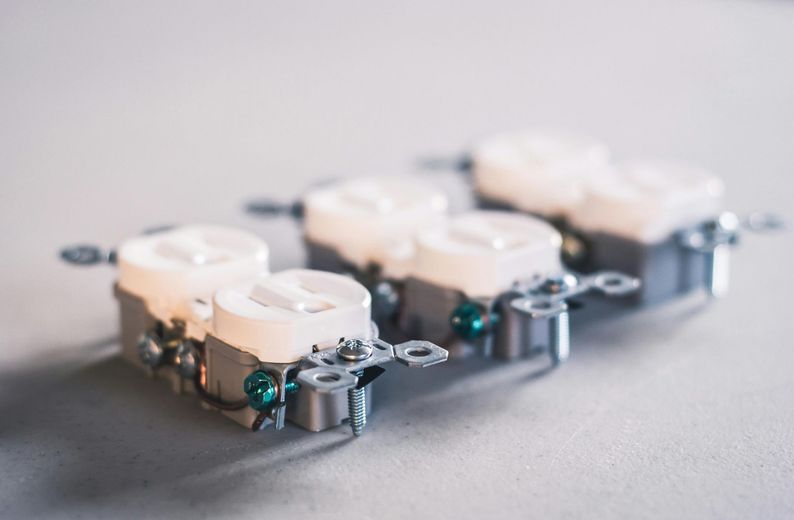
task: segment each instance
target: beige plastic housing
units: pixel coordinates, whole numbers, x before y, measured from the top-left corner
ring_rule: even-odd
[[[294,269],[270,275],[262,275],[236,286],[218,290],[213,299],[213,335],[240,350],[252,354],[262,362],[285,363],[293,362],[311,353],[314,345],[321,347],[334,344],[341,338],[370,338],[372,333],[371,320],[371,296],[364,286],[346,276],[314,270]]]
[[[590,137],[570,134],[531,130],[523,132],[497,135],[483,141],[474,147],[472,155],[474,181],[478,192],[483,196],[494,201],[508,204],[517,209],[546,217],[554,217],[566,215],[584,199],[586,183],[594,178],[598,178],[609,164],[610,152],[606,145]]]
[[[717,176],[703,169],[690,165],[668,162],[635,161],[617,164],[609,173],[589,182],[584,199],[568,216],[571,225],[587,232],[599,232],[647,243],[657,243],[667,239],[675,232],[718,216],[723,209],[724,184]]]
[[[251,233],[233,228],[211,225],[191,225],[130,239],[121,244],[117,256],[119,276],[118,283],[120,288],[142,299],[150,313],[158,319],[168,322],[173,319],[181,319],[191,323],[208,323],[210,309],[209,305],[213,292],[220,287],[247,279],[268,270],[269,249],[264,241]],[[195,331],[194,335],[200,335],[201,331]]]
[[[303,199],[305,211],[304,227],[306,238],[312,242],[332,248],[343,258],[361,269],[372,263],[378,264],[386,277],[403,278],[409,269],[414,252],[411,237],[418,231],[441,221],[447,211],[448,200],[445,194],[430,184],[416,178],[404,177],[371,177],[346,180],[310,192]]]
[[[415,240],[417,251],[412,276],[438,286],[463,291],[468,297],[493,297],[508,289],[518,280],[528,280],[535,276],[559,272],[561,268],[560,259],[561,236],[552,226],[540,219],[521,214],[498,211],[472,211],[450,218],[446,223],[419,233]]]

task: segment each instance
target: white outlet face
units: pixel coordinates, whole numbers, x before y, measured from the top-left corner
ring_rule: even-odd
[[[584,201],[569,217],[573,225],[588,232],[601,232],[647,243],[655,243],[666,239],[681,229],[698,224],[707,219],[716,217],[723,209],[724,185],[718,177],[704,170],[688,165],[659,162],[630,162],[616,165],[609,174],[589,183]]]
[[[255,235],[245,231],[227,227],[207,225],[191,225],[133,238],[122,243],[118,251],[119,287],[143,299],[152,314],[165,321],[175,318],[188,320],[193,314],[193,302],[198,299],[209,302],[214,291],[224,285],[238,282],[268,270],[269,251],[266,243]]]
[[[410,265],[414,252],[412,237],[417,231],[442,220],[448,207],[448,201],[444,193],[424,181],[410,177],[372,177],[347,180],[309,192],[303,199],[305,211],[304,226],[306,236],[310,241],[333,249],[343,258],[362,269],[371,263],[379,264],[386,276],[398,279],[404,277]]]
[[[475,147],[472,153],[474,179],[477,191],[483,196],[495,201],[507,204],[517,209],[548,217],[565,216],[583,200],[584,186],[590,179],[599,177],[609,163],[610,153],[606,145],[589,137],[537,131],[529,131],[521,133],[498,135],[482,142]]]
[[[469,297],[493,297],[508,289],[517,281],[561,271],[560,256],[561,236],[551,225],[540,219],[516,213],[493,211],[471,211],[452,218],[446,223],[418,234],[416,238],[417,252],[413,275],[417,278],[439,286],[462,291]]]
[[[262,275],[241,284],[218,290],[213,299],[213,335],[236,348],[254,355],[262,362],[289,363],[311,353],[314,345],[335,344],[341,338],[371,338],[371,297],[365,287],[346,276],[314,270],[295,269],[268,275]]]

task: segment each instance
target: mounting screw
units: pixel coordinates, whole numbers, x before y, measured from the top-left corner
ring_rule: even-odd
[[[550,336],[550,353],[553,363],[558,364],[564,361],[569,357],[570,351],[570,329],[569,314],[567,309],[549,318]],[[577,278],[571,274],[564,274],[547,278],[540,286],[540,290],[545,293],[551,295],[563,293],[574,287],[578,284]]]
[[[356,437],[361,436],[366,425],[366,390],[363,388],[352,388],[347,390],[348,406],[349,418],[352,432]],[[358,339],[351,339],[343,342],[337,348],[337,354],[343,359],[347,361],[360,361],[369,358],[372,354],[372,346]],[[363,376],[363,371],[359,370],[352,373],[359,378]]]
[[[343,342],[337,346],[337,354],[343,359],[347,361],[360,361],[368,358],[372,355],[373,347],[361,340],[357,339],[351,339]]]
[[[726,244],[721,244],[715,246],[712,250],[705,254],[706,287],[710,296],[715,297],[720,297],[726,294],[728,290],[728,280],[730,265],[730,245]]]
[[[367,418],[366,415],[366,393],[365,388],[353,388],[347,390],[349,418],[352,432],[356,437],[361,436],[366,425]],[[358,377],[363,377],[363,371],[360,370],[353,373]]]
[[[714,297],[723,296],[728,290],[730,262],[730,248],[735,241],[739,226],[739,220],[734,214],[726,212],[717,219],[707,225],[705,230],[706,240],[715,245],[705,253],[706,286],[710,294]]]
[[[142,333],[139,339],[137,345],[139,356],[144,365],[155,368],[161,364],[163,360],[165,350],[161,340],[157,335],[151,332]]]
[[[550,354],[554,364],[558,364],[564,361],[569,357],[570,351],[570,333],[569,314],[567,310],[549,319],[550,331]]]

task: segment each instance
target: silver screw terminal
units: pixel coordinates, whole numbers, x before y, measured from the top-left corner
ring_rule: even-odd
[[[730,245],[726,244],[721,244],[716,246],[710,251],[705,254],[705,262],[706,286],[710,296],[717,298],[725,295],[728,290],[728,285],[730,265]]]
[[[159,337],[151,332],[147,332],[140,335],[137,345],[139,356],[143,364],[151,368],[157,368],[163,361],[165,349]]]
[[[570,351],[570,329],[569,314],[566,307],[566,309],[548,318],[550,330],[550,354],[554,364],[558,364],[564,361],[569,357]],[[541,285],[539,289],[543,292],[550,295],[554,295],[567,292],[578,284],[577,278],[569,273],[548,277]]]
[[[200,360],[198,351],[190,340],[186,340],[180,342],[176,352],[175,363],[181,376],[186,379],[193,379],[198,371]]]

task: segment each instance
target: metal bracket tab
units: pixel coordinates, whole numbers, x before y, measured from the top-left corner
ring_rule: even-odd
[[[609,271],[602,271],[594,274],[577,276],[569,271],[558,275],[536,280],[532,283],[515,289],[520,295],[510,301],[510,307],[534,321],[545,321],[549,324],[550,340],[550,354],[555,364],[564,361],[569,356],[570,344],[569,306],[566,299],[592,291],[611,297],[625,296],[634,292],[641,286],[638,279],[619,272]]]
[[[428,341],[418,340],[413,340],[394,345],[395,359],[400,363],[410,368],[424,368],[447,361],[448,356],[448,352],[444,349]]]
[[[615,271],[600,271],[589,275],[579,275],[569,272],[536,280],[529,284],[516,287],[517,291],[524,293],[524,297],[518,297],[514,306],[517,310],[530,312],[534,314],[548,314],[553,308],[544,308],[540,303],[544,302],[551,303],[564,301],[570,298],[592,291],[598,292],[608,297],[618,297],[628,295],[638,290],[641,284],[640,279]],[[531,300],[534,304],[521,301],[526,299]]]

